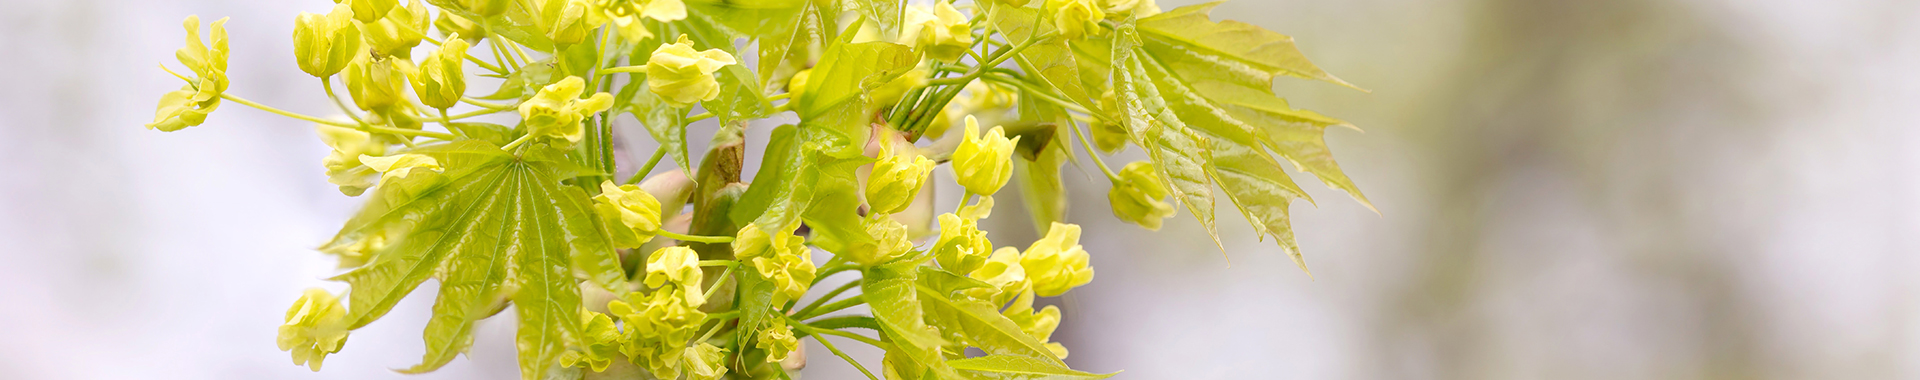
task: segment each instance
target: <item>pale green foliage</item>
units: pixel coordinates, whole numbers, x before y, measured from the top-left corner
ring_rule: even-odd
[[[319,78],[342,117],[316,117],[275,109],[228,94],[226,30],[217,20],[203,42],[196,17],[187,19],[188,45],[177,53],[187,86],[164,96],[149,128],[171,131],[201,124],[223,99],[313,123],[330,152],[321,162],[329,181],[350,197],[368,193],[365,207],[319,250],[339,257],[344,296],[313,289],[290,307],[277,343],[299,364],[318,370],[326,355],[340,351],[349,332],[376,321],[428,279],[439,281],[420,363],[401,372],[434,371],[471,347],[475,323],[513,306],[522,379],[576,378],[586,373],[668,379],[790,378],[806,358],[795,351],[809,336],[850,361],[835,344],[870,344],[887,352],[880,363],[853,363],[874,379],[1094,379],[1112,376],[1073,370],[1063,362],[1069,348],[1050,340],[1067,310],[1034,303],[1092,282],[1095,271],[1079,225],[1067,223],[1065,166],[1088,158],[1109,181],[1113,216],[1155,230],[1182,205],[1212,234],[1217,187],[1264,236],[1301,261],[1288,220],[1290,201],[1308,198],[1279,164],[1282,160],[1367,204],[1334,162],[1321,135],[1344,122],[1289,106],[1269,89],[1278,75],[1347,84],[1309,63],[1285,36],[1245,24],[1208,18],[1212,3],[1163,11],[1151,0],[1008,0],[917,5],[895,0],[346,0],[324,15],[300,14],[293,38],[298,68]],[[1023,249],[993,243],[979,226],[992,215],[996,196],[1019,196],[1041,238]],[[789,112],[800,122],[773,129],[751,183],[744,182],[750,121]],[[616,163],[616,134],[645,133],[661,145],[629,181],[614,176],[637,171]],[[711,117],[722,125],[699,163],[687,145],[688,124]],[[927,182],[946,162],[966,194],[938,199]],[[1132,143],[1149,157],[1115,171],[1102,159]],[[853,283],[811,297],[822,278],[859,275]],[[485,115],[518,116],[509,126],[469,121]],[[629,130],[612,122],[630,115],[641,127]],[[334,91],[338,76],[353,107]],[[935,211],[959,201],[954,213]]]

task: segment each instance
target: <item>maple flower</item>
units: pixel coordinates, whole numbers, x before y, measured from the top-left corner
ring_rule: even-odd
[[[565,141],[568,146],[581,140],[586,132],[580,123],[588,116],[606,110],[612,106],[613,96],[600,91],[585,99],[578,98],[585,91],[585,81],[579,77],[570,76],[553,84],[545,86],[534,96],[520,105],[518,110],[527,128],[529,134],[539,138],[551,138]]]
[[[322,162],[328,176],[329,183],[339,186],[341,191],[350,196],[356,196],[374,184],[371,178],[374,171],[366,167],[359,159],[360,155],[379,156],[386,154],[387,145],[375,140],[370,133],[356,129],[325,124],[316,124],[316,130],[320,138],[332,151]]]
[[[607,16],[621,37],[630,43],[638,43],[654,36],[641,21],[642,18],[650,18],[657,21],[666,22],[681,20],[687,18],[687,10],[682,0],[632,0],[622,1],[614,0],[604,7]]]
[[[202,124],[208,115],[219,107],[222,94],[229,84],[226,74],[229,53],[228,34],[223,25],[229,20],[224,18],[215,21],[209,25],[210,40],[204,43],[199,36],[200,22],[198,16],[188,16],[182,23],[187,32],[186,46],[176,51],[176,56],[182,64],[195,74],[194,78],[181,78],[190,82],[179,90],[164,94],[158,104],[153,122],[146,124],[146,128],[170,132]]]
[[[1052,17],[1061,37],[1069,39],[1075,39],[1088,35],[1099,35],[1103,29],[1099,22],[1104,19],[1105,15],[1096,0],[1046,0],[1045,9]]]
[[[977,120],[969,115],[965,120],[964,141],[952,154],[952,163],[959,183],[970,193],[982,195],[992,195],[1005,185],[1012,175],[1011,155],[1015,144],[1020,137],[1007,138],[1002,127],[996,126],[987,132],[984,137],[979,134]]]
[[[453,34],[433,53],[421,61],[417,70],[413,71],[410,76],[414,91],[423,105],[444,110],[457,104],[464,95],[466,86],[463,68],[469,44],[457,34]]]
[[[900,43],[913,46],[927,53],[930,58],[942,61],[952,62],[962,56],[974,42],[968,16],[960,12],[949,2],[941,1],[929,8],[925,6],[909,6],[905,11],[905,29],[901,35]]]
[[[1054,222],[1050,227],[1046,236],[1032,244],[1022,255],[1021,265],[1032,282],[1033,290],[1040,296],[1049,297],[1061,295],[1072,288],[1083,285],[1091,281],[1095,273],[1089,266],[1089,255],[1078,242],[1081,230],[1079,225]]]
[[[915,197],[926,182],[936,163],[926,157],[915,154],[901,154],[889,156],[874,163],[866,187],[867,200],[872,212],[887,214],[899,213],[912,203]]]
[[[1164,219],[1172,216],[1175,212],[1174,206],[1162,200],[1171,194],[1160,180],[1152,165],[1144,161],[1129,163],[1118,174],[1119,178],[1115,181],[1108,193],[1111,208],[1115,216],[1127,222],[1138,225],[1149,230],[1158,230],[1162,225]]]
[[[356,7],[354,16],[363,20],[361,32],[370,50],[384,56],[410,57],[411,49],[419,45],[422,40],[426,38],[427,28],[431,25],[426,5],[421,4],[419,0],[411,0],[407,6],[389,6],[385,12],[378,15],[377,20],[367,21]]]
[[[624,339],[621,333],[608,315],[582,309],[580,313],[583,336],[579,346],[573,346],[561,354],[559,360],[563,366],[572,367],[585,367],[597,372],[604,372],[611,364],[613,358],[617,355],[618,347]]]
[[[756,346],[767,353],[766,362],[782,362],[798,348],[798,340],[792,332],[792,327],[787,325],[784,318],[773,318],[767,327],[759,331],[756,340]]]
[[[612,235],[614,245],[619,248],[635,248],[651,240],[661,227],[661,207],[657,199],[636,185],[617,185],[611,181],[604,181],[601,185],[602,193],[593,197],[595,210]],[[654,287],[659,285],[648,285]]]
[[[696,102],[716,99],[721,91],[714,73],[724,66],[737,64],[735,58],[720,49],[696,51],[688,37],[683,33],[676,42],[662,45],[651,54],[646,67],[648,89],[676,107],[687,107]]]
[[[346,84],[356,106],[362,110],[373,111],[389,109],[406,101],[405,94],[408,83],[406,72],[413,70],[410,62],[406,59],[390,57],[376,57],[370,54],[359,54],[349,65],[346,70]]]
[[[699,310],[697,306],[687,302],[689,289],[679,286],[666,286],[650,293],[629,292],[622,299],[609,302],[609,311],[620,318],[625,329],[625,344],[619,349],[637,364],[659,378],[677,378],[680,374],[683,355],[687,342],[695,338],[697,328],[706,321],[707,315]]]
[[[567,0],[560,11],[559,16],[550,27],[546,34],[555,45],[572,45],[586,41],[596,29],[608,22],[605,12],[594,0]]]
[[[324,15],[302,12],[296,18],[296,26],[293,35],[296,59],[300,68],[305,72],[316,77],[328,77],[341,71],[359,52],[361,40],[359,28],[353,21],[352,11],[348,5],[338,3],[331,11]]]
[[[780,228],[778,234],[767,234],[756,224],[750,223],[740,230],[732,247],[736,258],[748,264],[762,276],[775,284],[776,290],[773,300],[775,304],[798,298],[804,294],[814,279],[816,268],[810,257],[810,251],[804,244],[804,239],[792,234],[793,226]]]
[[[1003,304],[1010,297],[1028,290],[1030,286],[1020,262],[1021,255],[1017,248],[1003,247],[993,252],[984,265],[968,273],[970,277],[994,286],[990,288],[968,289],[969,294],[981,299],[992,300],[995,305]]]
[[[727,373],[727,366],[725,360],[727,351],[706,342],[701,342],[683,351],[685,356],[682,360],[685,365],[685,372],[690,380],[719,380]]]
[[[326,355],[339,351],[349,334],[346,311],[335,295],[318,288],[309,288],[286,312],[285,322],[279,328],[277,344],[281,350],[291,352],[294,364],[307,366],[313,371],[318,372]]]
[[[931,249],[935,259],[941,268],[953,273],[971,273],[986,262],[992,250],[992,243],[986,238],[986,232],[979,230],[975,220],[950,213],[939,215],[940,233]]]
[[[1049,305],[1037,311],[1033,308],[1034,293],[1029,291],[1019,295],[1013,302],[1002,314],[1010,320],[1026,334],[1041,342],[1047,342],[1056,330],[1061,320],[1061,311],[1055,306]],[[1059,358],[1066,358],[1069,353],[1062,343],[1045,343],[1046,348]]]
[[[644,281],[648,287],[659,288],[669,283],[697,291],[688,292],[689,298],[688,303],[696,306],[704,304],[704,299],[700,298],[703,278],[701,269],[698,264],[698,255],[690,248],[682,246],[674,246],[658,249],[647,258]]]

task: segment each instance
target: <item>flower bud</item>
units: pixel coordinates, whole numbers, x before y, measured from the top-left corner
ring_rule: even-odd
[[[691,248],[680,246],[672,246],[657,250],[650,255],[646,262],[644,282],[649,288],[658,288],[666,285],[669,281],[673,284],[692,289],[704,290],[702,272],[698,264],[699,257]],[[698,305],[702,302],[690,302]]]
[[[787,90],[790,99],[797,99],[801,97],[811,73],[811,69],[804,69],[795,73],[788,79]]]
[[[849,249],[837,254],[843,254],[851,261],[864,267],[870,267],[891,262],[912,250],[913,246],[912,242],[908,240],[906,226],[890,218],[864,218],[860,220],[866,233],[874,240],[875,244],[870,248]]]
[[[313,372],[319,370],[325,357],[340,350],[349,333],[345,309],[334,295],[322,289],[310,287],[303,294],[286,313],[285,321],[278,330],[277,345],[282,350],[291,352],[294,364],[308,366]]]
[[[352,12],[347,5],[337,5],[325,15],[302,12],[297,16],[294,34],[295,52],[299,67],[305,72],[316,77],[328,77],[341,71],[358,53],[361,39],[359,29],[352,21]]]
[[[681,35],[675,43],[664,44],[652,53],[647,65],[647,83],[651,91],[676,107],[687,107],[696,102],[716,99],[720,91],[718,83],[713,74],[724,66],[738,64],[734,57],[718,49],[695,51],[687,35]]]
[[[466,89],[463,70],[466,52],[470,45],[456,34],[449,37],[440,47],[422,61],[417,70],[413,71],[410,78],[415,93],[422,104],[443,110],[453,107],[463,96]]]
[[[580,124],[587,116],[606,110],[612,106],[612,95],[605,93],[597,93],[586,99],[578,99],[585,87],[584,80],[578,77],[568,77],[556,83],[544,87],[534,96],[521,104],[518,110],[530,134],[538,138],[553,138],[563,140],[570,144],[579,142],[584,136],[584,129]]]
[[[372,23],[386,16],[392,9],[399,5],[399,0],[343,0],[342,4],[349,6],[352,11],[354,18],[364,23]]]
[[[971,193],[982,195],[992,195],[1005,185],[1012,175],[1011,155],[1018,137],[1009,140],[1001,127],[997,126],[988,131],[983,138],[978,132],[978,121],[969,115],[965,121],[964,140],[952,155],[952,163],[959,183]]]
[[[889,214],[901,212],[910,205],[936,165],[931,159],[915,154],[891,156],[874,163],[866,188],[866,197],[871,212]]]
[[[393,179],[406,177],[417,169],[422,169],[440,173],[443,169],[435,159],[429,156],[418,154],[400,154],[386,157],[378,157],[363,155],[359,157],[361,163],[374,170],[381,173],[380,183],[384,184]]]
[[[1022,255],[1021,264],[1032,284],[1034,292],[1039,296],[1050,297],[1062,294],[1074,287],[1084,285],[1092,280],[1094,273],[1089,266],[1089,255],[1078,243],[1081,230],[1078,225],[1053,222],[1045,237],[1033,243]]]
[[[1012,297],[1028,290],[1030,285],[1020,262],[1021,254],[1016,248],[1004,247],[993,252],[984,265],[970,272],[967,276],[991,284],[993,288],[984,288],[968,289],[968,294],[980,299],[986,300],[995,305],[1002,305]]]
[[[963,55],[974,42],[969,18],[954,8],[950,2],[941,1],[936,3],[930,10],[923,6],[909,6],[905,11],[905,29],[901,36],[900,43],[916,47],[927,54],[929,58],[942,61],[951,62]]]
[[[557,45],[571,45],[581,43],[591,36],[593,31],[608,21],[602,9],[592,0],[567,0],[558,17],[547,32],[547,36]]]
[[[374,184],[371,178],[374,171],[364,166],[359,159],[360,155],[380,156],[385,154],[387,146],[375,140],[369,133],[356,129],[323,124],[318,124],[316,129],[323,143],[332,148],[332,152],[323,160],[329,182],[338,186],[342,192],[350,196],[356,196]]]
[[[362,54],[350,63],[346,71],[346,80],[349,93],[359,109],[370,111],[385,109],[405,102],[405,92],[408,85],[406,72],[411,71],[410,62],[403,59],[387,57],[379,58],[366,54]]]
[[[612,236],[616,248],[632,248],[637,247],[651,240],[660,228],[661,222],[661,211],[659,203],[653,196],[634,185],[617,185],[611,181],[606,181],[601,184],[602,192],[594,197],[594,210],[598,214]],[[660,286],[650,283],[651,288]]]
[[[364,21],[361,31],[371,50],[379,54],[402,57],[411,57],[410,51],[425,38],[430,21],[426,7],[417,0],[411,0],[407,6],[391,6],[384,15],[373,21]],[[356,18],[360,16],[360,11],[355,9]]]
[[[1099,35],[1103,29],[1099,22],[1104,19],[1105,15],[1095,0],[1045,0],[1045,11],[1052,16],[1061,37],[1069,39],[1075,39],[1087,35]]]
[[[1170,217],[1175,213],[1174,206],[1161,200],[1170,195],[1169,191],[1160,180],[1151,164],[1144,161],[1129,164],[1118,173],[1119,177],[1114,183],[1108,194],[1111,208],[1116,217],[1147,229],[1157,231],[1162,225],[1163,219]]]
[[[187,32],[186,46],[176,51],[176,56],[183,65],[195,74],[195,78],[185,78],[189,83],[178,90],[164,94],[158,104],[153,122],[146,124],[145,128],[171,132],[202,124],[209,113],[217,109],[221,101],[220,97],[229,84],[226,72],[229,52],[228,35],[223,25],[229,19],[223,18],[212,23],[209,28],[209,41],[203,42],[199,35],[200,19],[196,16],[189,16],[182,23]]]
[[[1142,18],[1152,16],[1163,11],[1158,7],[1154,0],[1099,0],[1102,7],[1109,17],[1116,17],[1123,18],[1129,15]]]
[[[931,249],[935,259],[942,269],[952,273],[961,274],[970,273],[984,265],[992,250],[991,242],[987,239],[986,232],[978,230],[976,221],[947,212],[939,216],[940,234]]]

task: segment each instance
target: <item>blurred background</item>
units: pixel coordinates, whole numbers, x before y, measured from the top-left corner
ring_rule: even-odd
[[[1920,379],[1920,201],[1920,2],[1897,0],[1238,0],[1214,13],[1294,36],[1317,64],[1373,93],[1284,78],[1275,88],[1295,105],[1350,120],[1368,132],[1332,129],[1327,137],[1341,164],[1379,208],[1379,215],[1300,176],[1319,205],[1295,204],[1294,226],[1314,275],[1305,275],[1228,208],[1220,214],[1224,256],[1183,211],[1160,233],[1142,233],[1106,211],[1105,184],[1069,169],[1070,220],[1082,224],[1098,279],[1061,300],[1066,317],[1054,340],[1066,343],[1076,368],[1144,379]],[[175,133],[146,132],[156,98],[180,83],[154,67],[181,45],[183,15],[232,16],[232,93],[296,111],[325,114],[332,106],[290,59],[293,15],[328,8],[326,0],[0,1],[0,69],[10,75],[0,90],[0,379],[512,379],[511,321],[485,321],[471,356],[430,375],[404,376],[387,370],[416,363],[430,298],[416,296],[354,337],[318,374],[291,364],[273,341],[286,306],[307,286],[328,286],[333,260],[310,250],[333,233],[360,201],[335,192],[318,165],[327,152],[309,125],[228,103],[202,126]],[[1015,210],[991,226],[996,243],[1023,246],[1035,235]],[[858,377],[816,345],[807,379]]]

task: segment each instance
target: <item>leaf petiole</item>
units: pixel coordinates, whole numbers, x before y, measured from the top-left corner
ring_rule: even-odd
[[[729,243],[735,239],[730,236],[702,236],[681,234],[665,230],[657,230],[656,235],[671,238],[676,240],[696,242],[709,243]]]

